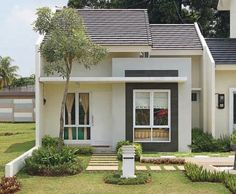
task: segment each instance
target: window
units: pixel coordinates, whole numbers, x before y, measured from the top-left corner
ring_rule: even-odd
[[[197,96],[198,96],[196,92],[193,92],[192,95],[192,101],[196,102],[197,100]]]
[[[134,131],[134,141],[139,142],[170,142],[170,90],[135,90],[134,93]]]
[[[68,93],[66,101],[65,109],[65,113],[64,134],[64,139],[67,140],[90,140],[90,135],[91,137],[90,130],[91,127],[90,122],[90,105],[89,107],[90,102],[89,93]]]

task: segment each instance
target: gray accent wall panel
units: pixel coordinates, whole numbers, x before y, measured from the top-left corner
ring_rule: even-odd
[[[145,142],[141,143],[143,147],[144,151],[162,151],[169,152],[178,151],[178,83],[127,83],[126,86],[126,140],[133,141],[133,91],[137,89],[169,89],[171,92],[171,142]],[[125,77],[151,77],[149,76],[158,77],[178,77],[178,70],[125,70]]]
[[[178,70],[125,70],[125,77],[177,77],[178,75]]]
[[[176,83],[130,83],[126,84],[126,140],[133,141],[133,90],[138,89],[170,89],[171,91],[171,142],[158,142],[142,143],[142,144],[144,151],[160,151],[171,152],[178,151],[178,84]]]

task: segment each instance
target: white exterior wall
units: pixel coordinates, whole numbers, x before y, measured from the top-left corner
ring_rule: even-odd
[[[199,37],[203,47],[202,66],[201,70],[202,90],[200,98],[201,98],[201,113],[203,120],[203,130],[206,132],[211,133],[214,137],[215,135],[215,62],[208,47],[204,37],[203,36],[197,24],[195,22],[195,26]]]
[[[110,53],[100,64],[94,65],[91,66],[90,69],[86,69],[83,65],[77,63],[73,63],[72,73],[71,76],[74,77],[78,76],[79,77],[110,77],[112,74],[112,58],[118,58],[122,57],[123,58],[125,57],[130,58],[134,57],[137,58],[139,57],[139,53],[137,52],[131,53],[127,52],[129,53]],[[41,76],[44,77],[48,77],[44,72],[43,69],[43,64],[41,67]],[[49,75],[49,77],[54,77],[56,74],[54,75]],[[44,64],[46,64],[45,62],[44,60]]]
[[[113,139],[113,147],[115,148],[116,145],[118,141],[125,140],[125,130],[126,126],[125,121],[125,114],[126,116],[125,109],[125,84],[113,84],[112,87],[112,121]]]
[[[77,84],[73,83],[75,84],[70,84],[69,88],[69,92],[90,92],[91,95],[90,100],[91,111],[90,116],[93,117],[93,121],[91,129],[91,141],[89,142],[93,145],[112,145],[112,101],[112,89],[111,84],[100,84],[96,85],[88,84]],[[59,126],[60,110],[61,104],[64,88],[64,84],[45,84],[44,88],[45,94],[44,96],[47,102],[44,106],[44,111],[42,115],[44,122],[43,135],[48,135],[56,137],[59,133]]]
[[[230,107],[229,100],[229,89],[232,88],[236,88],[236,70],[230,70],[232,71],[224,70],[217,70],[216,73],[216,93],[226,94],[225,95],[225,107],[224,109],[220,109],[216,108],[216,113],[215,111],[216,117],[216,137],[220,137],[222,135],[230,135],[229,132],[229,108],[233,108],[234,107]]]
[[[178,84],[178,102],[179,100],[178,109],[178,131],[179,151],[189,151],[189,147],[187,146],[191,144],[191,85],[191,59],[189,58],[141,58],[137,59],[113,59],[112,68],[112,76],[120,76],[125,77],[125,70],[178,70],[180,76],[187,77],[187,82]],[[123,115],[123,122],[125,122],[125,115]]]
[[[229,9],[230,13],[230,38],[236,38],[236,24],[235,20],[236,16],[236,1],[234,0],[219,0],[218,5],[218,10],[223,11],[228,11]]]
[[[231,0],[230,3],[230,38],[236,38],[236,21],[235,23],[236,15],[236,2],[235,0]]]

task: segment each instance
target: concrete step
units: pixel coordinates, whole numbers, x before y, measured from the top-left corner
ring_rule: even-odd
[[[108,160],[104,161],[100,161],[102,160],[96,161],[91,160],[90,163],[118,163],[118,161],[106,161]]]
[[[118,164],[114,164],[100,163],[89,163],[89,166],[118,166]]]
[[[118,170],[118,166],[88,166],[86,170],[89,171],[114,171]]]
[[[94,161],[117,161],[117,159],[115,158],[93,158],[92,156],[91,160]]]

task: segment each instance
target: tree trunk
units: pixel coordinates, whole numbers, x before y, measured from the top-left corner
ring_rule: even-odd
[[[64,125],[64,113],[65,109],[66,97],[67,97],[69,84],[70,76],[67,76],[66,80],[66,84],[65,85],[63,98],[61,106],[60,121],[60,128],[59,137],[62,141],[60,142],[63,142]],[[59,147],[60,149],[62,146],[62,144],[60,144]]]

